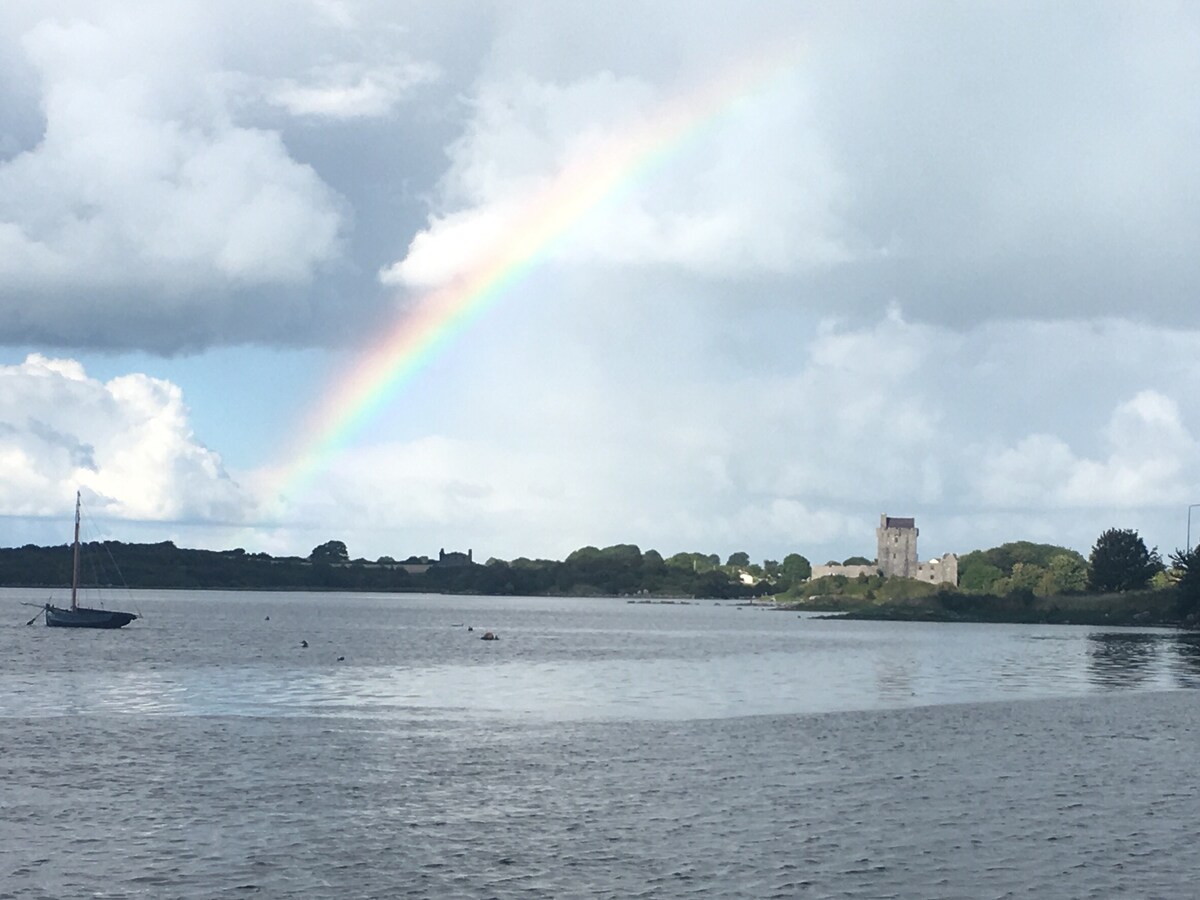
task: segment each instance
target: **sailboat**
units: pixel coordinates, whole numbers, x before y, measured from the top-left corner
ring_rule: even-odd
[[[69,608],[58,607],[47,602],[39,615],[44,614],[46,625],[50,627],[115,629],[123,627],[140,616],[135,613],[85,607],[78,605],[80,561],[80,526],[81,504],[80,492],[77,491],[74,530],[71,591]],[[36,620],[36,616],[28,624]]]

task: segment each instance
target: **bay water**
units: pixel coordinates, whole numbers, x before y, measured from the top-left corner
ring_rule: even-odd
[[[607,599],[210,592],[137,592],[114,606],[138,609],[144,617],[121,631],[66,630],[24,625],[46,592],[4,590],[0,603],[0,898],[709,897],[1195,897],[1199,891],[1200,796],[1195,773],[1200,748],[1200,638],[1164,629],[855,622],[710,601],[666,604]]]

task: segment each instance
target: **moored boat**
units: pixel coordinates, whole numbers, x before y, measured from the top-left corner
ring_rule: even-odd
[[[59,607],[47,602],[39,615],[44,615],[47,627],[113,629],[122,627],[140,617],[135,613],[86,607],[78,605],[80,558],[80,531],[81,497],[77,490],[74,531],[70,607]],[[36,616],[27,625],[36,621]]]
[[[139,617],[135,613],[75,606],[68,608],[60,608],[47,603],[44,609],[47,627],[96,628],[109,629],[123,627]]]

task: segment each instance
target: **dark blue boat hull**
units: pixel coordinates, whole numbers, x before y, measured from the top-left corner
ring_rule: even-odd
[[[123,627],[139,617],[135,614],[124,612],[78,607],[74,609],[57,607],[46,605],[45,610],[46,625],[50,627],[115,629]]]

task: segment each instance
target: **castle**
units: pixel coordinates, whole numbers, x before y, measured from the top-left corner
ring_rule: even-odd
[[[949,553],[925,563],[918,562],[917,539],[919,532],[912,517],[893,517],[883,514],[876,532],[877,540],[877,556],[874,564],[862,565],[845,565],[831,564],[812,567],[812,579],[838,574],[850,577],[881,574],[885,577],[903,577],[936,584],[941,583],[958,584],[958,560],[955,554]]]

